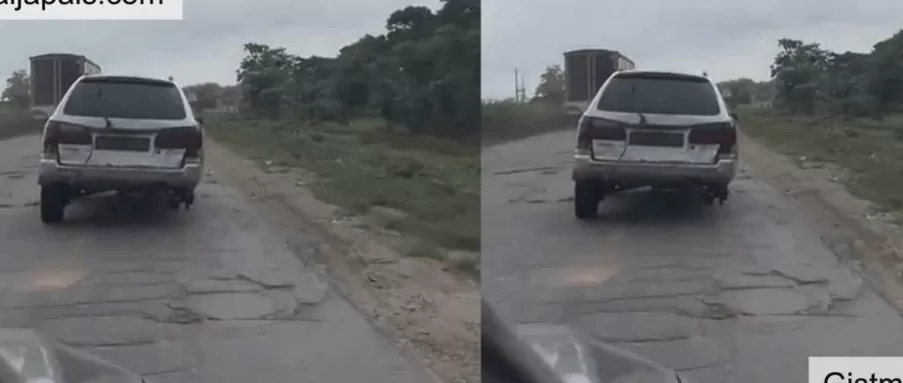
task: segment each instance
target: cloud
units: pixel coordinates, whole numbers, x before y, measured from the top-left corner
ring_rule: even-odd
[[[816,2],[774,0],[740,1],[709,0],[679,1],[655,0],[634,0],[620,3],[576,0],[483,0],[482,90],[485,98],[505,98],[513,95],[513,71],[516,66],[524,75],[528,92],[532,92],[545,66],[563,63],[563,51],[584,48],[598,48],[618,50],[635,61],[638,67],[697,72],[706,71],[716,79],[748,77],[764,81],[768,76],[769,66],[777,51],[777,39],[787,37],[819,42],[826,48],[839,51],[869,51],[874,43],[889,37],[902,27],[899,15],[903,14],[903,2],[896,0],[872,0],[866,1],[824,0]]]
[[[172,76],[184,84],[212,81],[233,84],[239,62],[243,56],[243,43],[252,42],[285,47],[294,54],[330,56],[337,54],[339,49],[368,33],[383,34],[386,19],[394,11],[411,4],[406,0],[339,0],[317,1],[277,0],[186,0],[185,19],[180,21],[5,21],[0,24],[0,35],[4,36],[4,54],[0,61],[0,75],[28,67],[28,57],[45,53],[70,53],[83,54],[99,64],[105,72]],[[423,4],[436,9],[439,1],[428,1]]]

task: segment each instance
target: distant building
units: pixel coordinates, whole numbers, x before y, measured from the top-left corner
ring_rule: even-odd
[[[728,99],[732,98],[732,92],[730,87],[724,86],[719,86],[719,90],[723,98]]]
[[[187,99],[190,104],[194,104],[197,103],[198,100],[197,95],[195,92],[190,91],[186,91],[185,94]]]
[[[240,88],[241,87],[225,87],[217,99],[214,111],[224,113],[230,113],[234,114],[239,112],[239,108],[241,104],[243,93]]]

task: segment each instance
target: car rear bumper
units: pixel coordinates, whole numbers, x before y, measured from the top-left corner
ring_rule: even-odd
[[[188,163],[179,169],[165,169],[155,168],[76,166],[61,165],[54,159],[41,158],[39,168],[38,184],[43,185],[54,183],[63,183],[85,187],[112,188],[162,184],[172,187],[187,187],[193,189],[200,183],[203,173],[203,163]]]
[[[660,183],[685,182],[715,183],[728,184],[734,179],[736,172],[736,159],[722,159],[712,164],[645,163],[639,162],[599,161],[591,159],[588,155],[575,155],[575,164],[572,175],[572,180],[601,180],[619,183],[642,184],[650,185]]]

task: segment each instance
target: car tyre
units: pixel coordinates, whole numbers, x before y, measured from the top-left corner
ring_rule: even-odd
[[[590,219],[596,217],[598,214],[598,206],[602,198],[598,184],[591,181],[575,181],[574,196],[574,202],[575,214],[578,219]]]
[[[730,193],[728,184],[718,184],[714,189],[714,197],[719,200],[719,205],[723,205],[728,199]]]
[[[66,190],[63,185],[55,184],[41,186],[40,204],[41,220],[46,224],[51,224],[61,222],[64,217],[66,202]]]

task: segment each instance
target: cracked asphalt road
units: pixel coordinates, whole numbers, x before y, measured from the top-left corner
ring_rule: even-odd
[[[571,324],[595,337],[632,350],[682,372],[692,382],[806,382],[808,356],[855,355],[903,355],[903,322],[898,311],[828,248],[782,195],[761,181],[742,175],[733,187],[731,199],[723,206],[705,207],[691,196],[674,193],[629,193],[605,199],[600,219],[580,223],[573,215],[570,164],[574,135],[567,130],[483,150],[482,185],[483,266],[482,294],[512,320]]]
[[[419,383],[433,381],[423,366],[404,358],[399,350],[332,289],[316,269],[308,266],[266,227],[266,219],[253,211],[243,196],[228,186],[219,184],[214,170],[199,189],[198,201],[191,211],[167,212],[101,196],[76,201],[67,211],[67,220],[57,228],[41,225],[37,209],[38,188],[34,170],[40,145],[40,137],[30,136],[0,142],[0,315],[0,326],[38,328],[62,341],[87,350],[159,382],[356,382]]]

